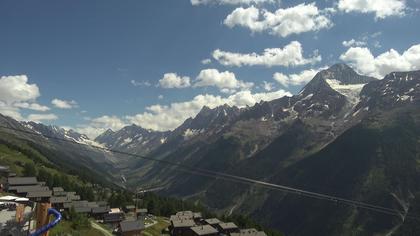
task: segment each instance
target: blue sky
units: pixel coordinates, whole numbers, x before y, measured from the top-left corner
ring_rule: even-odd
[[[253,0],[109,0],[73,1],[51,0],[40,1],[22,0],[2,0],[0,6],[0,112],[21,120],[31,120],[75,129],[92,137],[108,128],[117,129],[131,123],[154,129],[165,130],[174,128],[186,118],[195,115],[204,104],[213,107],[226,103],[239,106],[251,105],[261,100],[268,100],[297,93],[318,70],[338,62],[347,62],[361,73],[378,77],[395,70],[409,70],[420,69],[420,33],[415,26],[420,21],[418,0],[325,0],[310,2],[299,1]],[[264,54],[264,50],[272,48],[271,54]]]

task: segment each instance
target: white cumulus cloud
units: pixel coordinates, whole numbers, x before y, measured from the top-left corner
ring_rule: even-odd
[[[261,10],[253,6],[247,8],[239,7],[232,11],[224,20],[224,24],[231,28],[238,26],[247,28],[253,32],[261,32],[266,31],[271,34],[282,37],[286,37],[292,34],[298,34],[313,31],[318,31],[322,29],[329,28],[333,25],[327,14],[328,11],[319,10],[315,3],[306,4],[304,3],[288,8],[281,8],[273,12],[266,10]]]
[[[32,101],[39,97],[40,95],[39,89],[37,85],[28,83],[28,77],[25,75],[19,75],[17,76],[4,76],[0,77],[0,100],[8,104],[11,104],[15,102]]]
[[[237,79],[234,73],[228,71],[220,72],[216,69],[205,69],[201,70],[194,83],[194,87],[201,87],[214,86],[218,88],[224,92],[233,92],[237,89],[248,89],[252,87],[254,83],[241,81]]]
[[[289,44],[282,48],[266,48],[262,54],[252,53],[246,54],[230,52],[223,51],[219,49],[215,50],[212,54],[213,58],[223,65],[228,66],[253,66],[257,65],[270,67],[273,66],[297,66],[309,64],[313,64],[321,61],[321,55],[315,55],[309,58],[305,58],[303,55],[303,51],[302,46],[298,41],[293,41],[289,43]]]
[[[27,109],[38,111],[47,111],[51,109],[47,106],[41,105],[37,103],[19,102],[15,103],[14,102],[14,106],[18,108],[22,108]]]
[[[338,5],[338,9],[345,12],[353,12],[370,13],[374,13],[376,19],[382,19],[391,16],[401,16],[405,14],[406,5],[404,0],[339,0]]]
[[[37,111],[48,111],[50,108],[46,106],[38,104],[36,100],[40,95],[39,87],[35,84],[28,83],[28,77],[25,75],[18,75],[14,76],[0,76],[0,113],[18,120],[24,120],[30,118],[37,118],[37,116],[31,116],[25,119],[21,114],[21,109],[25,109]]]
[[[30,114],[27,119],[28,120],[36,122],[49,121],[58,119],[58,117],[54,114]]]
[[[62,109],[70,109],[77,108],[78,106],[77,102],[73,100],[67,101],[68,100],[63,100],[55,98],[55,99],[52,100],[51,103],[53,105],[57,108]]]
[[[351,47],[344,53],[340,57],[340,59],[350,64],[359,72],[363,74],[373,76],[380,79],[390,72],[399,71],[420,70],[420,44],[412,46],[408,49],[400,54],[396,49],[392,49],[379,55],[375,57],[368,48],[364,47]]]
[[[90,138],[93,139],[108,129],[111,129],[115,131],[120,129],[127,125],[124,121],[116,116],[109,116],[105,115],[105,116],[98,117],[93,119],[90,119],[89,123],[84,125],[80,125],[73,129],[78,132],[86,135]]]
[[[190,78],[186,76],[179,76],[175,73],[168,73],[164,74],[163,78],[159,80],[159,85],[163,88],[184,88],[189,87],[191,86],[190,82]]]
[[[285,87],[289,87],[290,85],[297,86],[303,85],[307,84],[310,80],[312,80],[315,75],[319,72],[319,70],[311,69],[307,70],[304,70],[299,73],[287,75],[278,72],[273,75],[273,79],[280,83],[281,84]]]

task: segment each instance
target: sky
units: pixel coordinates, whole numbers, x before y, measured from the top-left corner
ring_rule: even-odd
[[[322,0],[318,1],[260,0],[76,0],[69,1],[56,0],[0,0],[0,113],[22,121],[34,121],[76,130],[93,138],[107,129],[118,130],[126,125],[135,124],[154,130],[171,130],[180,125],[185,119],[195,116],[205,104],[211,108],[226,104],[240,107],[251,106],[263,100],[267,101],[297,93],[320,70],[337,63],[347,63],[360,73],[381,79],[386,73],[420,69],[420,32],[417,28],[420,21],[420,0]]]

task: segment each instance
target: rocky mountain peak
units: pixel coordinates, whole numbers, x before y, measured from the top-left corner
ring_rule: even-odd
[[[365,84],[370,82],[376,80],[375,78],[367,76],[360,75],[349,66],[345,64],[341,63],[339,64],[335,64],[327,69],[322,71],[318,73],[321,78],[325,80],[335,80],[340,81],[341,84],[347,84],[345,85],[354,84]]]

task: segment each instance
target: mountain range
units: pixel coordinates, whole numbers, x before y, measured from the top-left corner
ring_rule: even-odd
[[[57,141],[25,138],[30,142],[67,155],[65,160],[61,157],[57,162],[82,159],[77,165],[102,171],[107,169],[107,178],[111,179],[123,174],[127,179],[126,186],[163,186],[161,194],[202,202],[208,207],[225,214],[245,214],[266,225],[283,231],[291,235],[414,235],[419,224],[418,220],[406,216],[410,214],[420,214],[420,154],[420,71],[402,72],[393,72],[381,79],[361,75],[345,64],[337,64],[319,72],[297,95],[257,103],[251,107],[238,108],[225,105],[214,108],[205,107],[193,118],[186,119],[176,130],[159,132],[132,125],[117,131],[108,130],[93,140],[75,132],[31,122],[18,122],[0,115],[0,123],[86,144],[97,145],[120,151],[133,153],[173,163],[179,163],[195,167],[313,191],[397,209],[405,213],[400,216],[392,216],[333,203],[311,199],[245,184],[228,182],[222,179],[193,175],[179,170],[173,166],[88,148],[82,153],[71,145]]]

